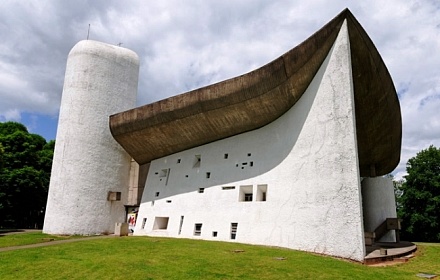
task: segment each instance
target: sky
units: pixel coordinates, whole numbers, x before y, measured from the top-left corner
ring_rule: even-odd
[[[67,56],[71,48],[78,42],[87,38],[115,45],[119,44],[136,52],[140,58],[140,73],[137,106],[146,104],[249,72],[271,61],[297,45],[311,35],[345,8],[349,8],[373,40],[393,79],[399,98],[402,112],[403,130],[401,162],[393,173],[398,180],[404,176],[407,161],[421,150],[433,145],[440,148],[440,0],[380,0],[361,1],[335,0],[331,1],[317,0],[302,1],[292,0],[225,0],[221,1],[199,0],[163,0],[159,1],[123,0],[66,1],[58,0],[1,0],[0,5],[0,111],[0,122],[17,121],[25,124],[30,132],[42,135],[49,141],[55,138]]]

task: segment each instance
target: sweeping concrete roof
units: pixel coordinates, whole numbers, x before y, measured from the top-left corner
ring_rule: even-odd
[[[400,107],[395,88],[390,75],[379,53],[365,31],[347,8],[305,41],[277,59],[258,69],[246,74],[208,86],[110,116],[110,128],[113,136],[130,155],[141,165],[158,158],[191,148],[259,128],[273,121],[290,109],[300,98],[317,72],[332,46],[344,21],[347,20],[349,33],[354,91],[356,126],[360,172],[363,177],[381,176],[391,172],[399,164],[400,157],[402,130]]]

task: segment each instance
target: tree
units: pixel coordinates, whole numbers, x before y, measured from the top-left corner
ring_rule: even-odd
[[[405,182],[400,187],[401,195],[398,199],[399,205],[399,215],[402,219],[403,227],[402,236],[413,241],[440,242],[440,149],[431,145],[428,149],[420,151],[416,156],[410,159],[407,164],[406,170],[408,174],[405,178]]]
[[[43,221],[45,209],[53,155],[54,141],[49,141],[47,144],[45,139],[39,135],[29,133],[24,125],[14,122],[0,123],[0,227],[31,228],[41,227]]]

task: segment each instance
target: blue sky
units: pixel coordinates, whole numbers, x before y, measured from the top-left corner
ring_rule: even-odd
[[[0,121],[18,121],[24,123],[31,132],[39,134],[48,140],[55,139],[57,121],[62,91],[66,59],[70,50],[77,42],[86,39],[90,23],[90,39],[113,44],[119,44],[136,52],[140,58],[140,73],[137,105],[146,104],[248,72],[269,62],[300,43],[345,8],[349,8],[369,34],[382,56],[393,78],[401,103],[403,123],[403,139],[401,161],[395,172],[398,178],[404,175],[407,160],[421,150],[432,144],[440,148],[440,70],[440,2],[436,0],[381,1],[317,0],[306,1],[286,0],[273,1],[261,0],[213,1],[206,0],[122,1],[117,0],[73,1],[41,0],[17,1],[0,1],[0,114]]]

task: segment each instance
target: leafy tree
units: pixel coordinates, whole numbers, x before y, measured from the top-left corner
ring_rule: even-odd
[[[29,133],[24,125],[14,122],[0,123],[0,166],[3,162],[2,168],[0,167],[0,227],[33,228],[41,227],[43,221],[53,155],[54,141],[49,141],[47,144],[45,139],[39,135]]]
[[[400,187],[401,195],[398,199],[399,206],[399,214],[403,221],[403,228],[402,237],[415,241],[436,242],[440,242],[440,149],[431,145],[428,149],[420,151],[416,156],[410,159],[407,164],[406,170],[408,174],[405,178],[405,182]]]

